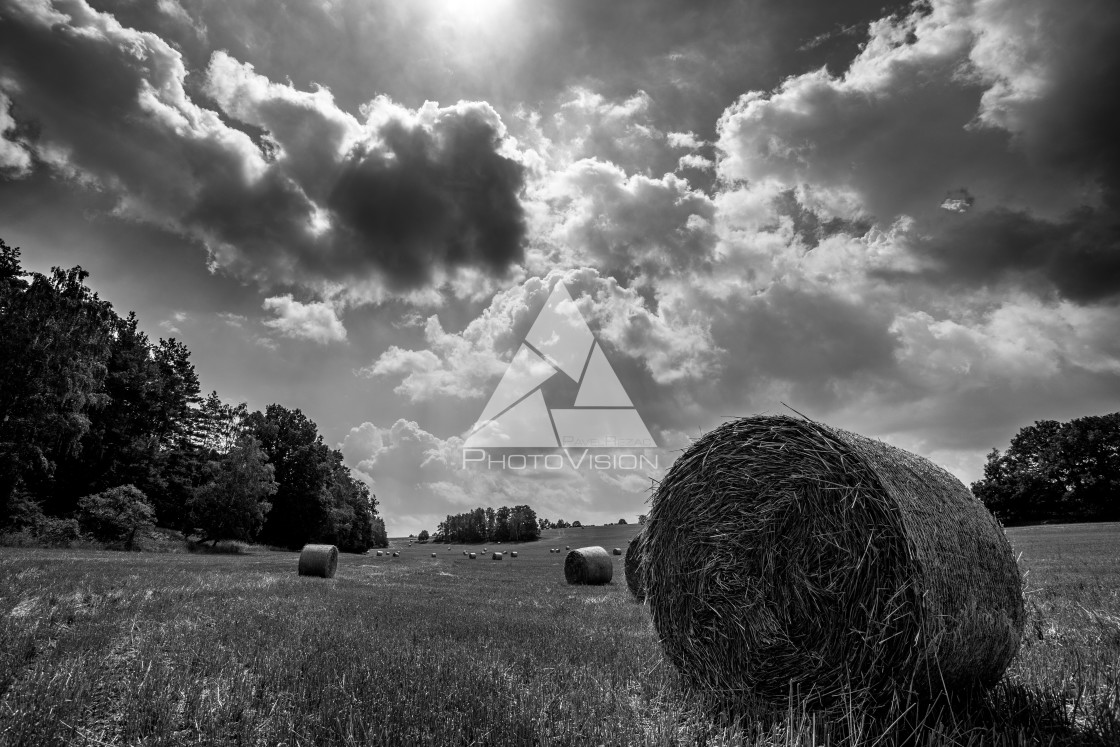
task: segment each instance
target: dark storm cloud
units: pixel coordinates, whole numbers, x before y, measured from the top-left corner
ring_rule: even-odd
[[[1115,210],[1084,207],[1073,212],[1064,220],[1050,221],[1035,217],[1025,212],[997,209],[965,217],[949,217],[944,228],[912,244],[910,250],[933,266],[914,273],[878,273],[889,278],[916,277],[942,285],[984,286],[1012,282],[1032,287],[1043,293],[1055,291],[1063,297],[1079,303],[1091,303],[1114,299],[1120,294],[1120,215]]]
[[[180,0],[181,14],[171,4],[139,3],[128,0],[92,0],[95,7],[111,12],[127,25],[159,34],[182,50],[192,70],[206,67],[212,50],[225,50],[275,81],[289,78],[302,90],[318,82],[332,89],[344,109],[353,110],[378,91],[414,108],[427,99],[447,102],[466,98],[490,101],[504,116],[520,105],[547,107],[572,86],[589,86],[612,98],[625,98],[642,89],[652,96],[657,119],[670,128],[711,134],[714,122],[729,100],[751,88],[771,89],[786,76],[827,65],[839,71],[856,55],[866,25],[884,12],[906,6],[901,0],[705,0],[548,0],[467,4],[422,0],[344,0],[328,3],[279,3],[269,0],[216,3],[199,0]],[[853,26],[861,33],[842,33]]]
[[[477,266],[498,273],[522,258],[526,229],[523,211],[518,196],[524,185],[524,167],[496,152],[500,140],[491,123],[470,110],[458,119],[446,120],[432,130],[409,128],[394,122],[382,129],[383,146],[377,153],[359,149],[348,158],[327,202],[361,253],[401,285],[414,287],[427,278],[432,266]]]
[[[416,113],[381,98],[365,106],[366,123],[339,109],[325,88],[309,94],[271,81],[222,53],[214,54],[194,97],[184,85],[188,74],[181,54],[157,35],[132,29],[78,1],[53,5],[15,4],[0,10],[0,80],[14,127],[6,126],[5,138],[30,154],[43,166],[119,197],[115,212],[195,236],[207,245],[214,263],[268,285],[304,285],[316,289],[354,283],[367,286],[354,292],[374,299],[385,286],[397,290],[421,287],[443,272],[470,265],[498,275],[520,258],[525,231],[520,198],[525,170],[503,146],[504,130],[496,113],[485,104],[462,103],[443,109],[430,105]]]

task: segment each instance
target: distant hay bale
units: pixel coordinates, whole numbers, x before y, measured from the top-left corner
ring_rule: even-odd
[[[620,548],[617,547],[613,548],[612,553],[615,556],[620,556],[624,553],[623,552]]]
[[[469,555],[467,550],[463,550],[462,553],[465,556]]]
[[[565,551],[570,551],[570,546],[565,546]]]
[[[338,562],[338,551],[336,545],[310,544],[304,546],[300,553],[298,565],[298,575],[303,576],[312,576],[326,578],[332,578],[335,574]]]
[[[613,563],[611,557],[604,548],[597,546],[592,546],[569,551],[565,559],[564,570],[566,581],[570,584],[578,584],[599,585],[609,583],[613,576]]]
[[[994,685],[1018,650],[1024,615],[1020,576],[1002,527],[960,481],[924,458],[864,437],[810,421],[783,416],[756,416],[728,422],[697,440],[681,454],[655,492],[644,534],[644,579],[652,617],[667,656],[694,687],[734,702],[750,695],[781,704],[791,691],[824,703],[838,703],[840,694],[878,698],[899,690],[931,692]]]
[[[476,553],[472,552],[470,552],[468,556],[470,560],[476,559]]]
[[[645,582],[641,575],[643,570],[644,533],[640,533],[629,542],[626,550],[624,560],[624,568],[627,585],[633,596],[639,601],[645,601]]]
[[[432,551],[431,556],[432,558],[436,558],[437,557],[437,553],[433,552]]]
[[[383,554],[383,552],[379,550],[375,552],[377,557],[381,557]]]
[[[499,552],[494,552],[492,555],[492,560],[499,561],[503,559],[503,553]]]
[[[394,551],[391,556],[395,558],[399,557],[399,553],[398,551]]]
[[[516,551],[511,551],[510,554],[511,558],[517,558],[518,556],[518,552]]]

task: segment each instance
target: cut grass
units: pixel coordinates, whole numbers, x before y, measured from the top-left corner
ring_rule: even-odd
[[[0,744],[428,744],[432,745],[609,744],[890,744],[908,739],[918,744],[1117,744],[1120,632],[1120,528],[1115,525],[1013,529],[1008,533],[1028,572],[1029,613],[1025,646],[992,696],[967,706],[919,710],[885,717],[853,712],[828,723],[796,706],[776,721],[730,724],[691,697],[662,653],[645,607],[632,601],[618,566],[611,586],[573,587],[564,583],[563,556],[547,552],[558,543],[622,545],[638,527],[570,529],[563,538],[518,546],[518,563],[472,563],[455,548],[433,559],[425,546],[403,549],[397,561],[343,554],[334,580],[299,578],[296,553],[250,551],[244,555],[118,553],[81,550],[0,549]]]

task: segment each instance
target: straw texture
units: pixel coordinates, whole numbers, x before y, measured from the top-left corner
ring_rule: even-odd
[[[326,578],[332,578],[336,572],[338,560],[338,551],[336,546],[332,545],[308,544],[301,551],[298,564],[298,575],[303,576],[312,576]]]
[[[613,576],[613,562],[611,556],[604,548],[597,546],[592,546],[569,551],[566,556],[564,566],[565,578],[569,584],[579,584],[600,585],[609,583]]]
[[[644,601],[646,593],[644,580],[641,575],[643,570],[644,533],[643,531],[629,541],[624,558],[624,568],[627,585],[632,595],[639,601]]]
[[[667,655],[695,687],[726,699],[757,698],[784,703],[790,692],[832,702],[842,693],[877,698],[902,688],[928,692],[994,685],[1018,650],[1024,615],[1020,576],[1002,527],[956,478],[923,458],[867,438],[810,421],[782,416],[757,416],[729,422],[700,438],[679,457],[655,492],[645,533],[644,578],[652,617]]]

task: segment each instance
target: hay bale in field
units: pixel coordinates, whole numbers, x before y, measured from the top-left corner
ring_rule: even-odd
[[[338,551],[336,545],[310,544],[304,546],[300,553],[298,565],[298,575],[303,576],[313,576],[325,578],[332,578],[335,574],[338,562]]]
[[[570,546],[565,546],[565,551],[570,551]]]
[[[580,584],[599,585],[609,583],[613,576],[613,563],[611,557],[604,548],[597,546],[592,546],[569,551],[565,559],[564,570],[566,581],[570,584]]]
[[[394,551],[392,554],[392,557],[395,558],[399,557],[399,553],[398,551]]]
[[[624,568],[627,585],[632,595],[639,601],[645,601],[645,583],[642,577],[643,567],[644,533],[640,533],[628,543],[624,558]]]
[[[616,547],[612,549],[612,554],[615,556],[621,556],[623,553],[621,549]]]
[[[783,704],[791,691],[831,704],[842,693],[876,698],[900,689],[930,692],[994,685],[1018,649],[1024,615],[1019,571],[1001,526],[959,480],[924,458],[864,437],[807,420],[783,416],[756,416],[729,422],[703,436],[681,454],[655,492],[644,536],[644,579],[652,617],[667,656],[696,688],[734,701],[749,695]]]
[[[516,551],[511,551],[510,554],[511,558],[517,558],[518,556],[518,552]]]
[[[432,558],[436,558],[437,557],[437,553],[433,552],[432,551],[431,556]]]
[[[468,555],[468,551],[467,550],[463,550],[463,555],[466,556]]]
[[[469,559],[476,559],[476,553],[472,552],[468,554]]]
[[[492,560],[499,561],[503,559],[503,553],[499,552],[494,552],[492,555]]]
[[[379,550],[375,552],[377,557],[381,557],[383,555],[382,551]]]

